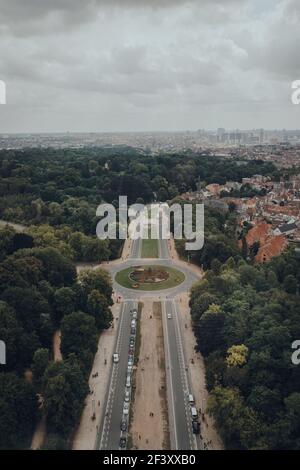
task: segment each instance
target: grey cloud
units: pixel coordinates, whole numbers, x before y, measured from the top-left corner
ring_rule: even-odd
[[[84,2],[78,0],[36,0],[0,0],[0,32],[4,33],[8,31],[12,34],[26,37],[32,34],[48,34],[57,30],[62,30],[65,28],[74,28],[81,24],[95,20],[99,12],[103,8],[107,11],[117,8],[121,10],[125,10],[129,8],[137,10],[141,10],[146,8],[154,10],[179,7],[185,5],[199,5],[199,0],[87,0]],[[235,4],[246,3],[247,0],[201,0],[201,7],[228,7]],[[46,21],[50,21],[50,28],[47,27]]]
[[[257,0],[200,0],[88,0],[84,3],[77,0],[47,0],[8,1],[0,0],[0,79],[6,79],[10,102],[3,109],[0,130],[96,130],[151,129],[155,120],[162,129],[203,127],[216,125],[232,127],[240,127],[265,120],[265,128],[275,121],[274,109],[282,108],[281,116],[276,116],[276,126],[282,117],[282,126],[288,127],[289,90],[285,89],[285,81],[300,70],[299,55],[296,50],[300,40],[299,25],[299,1],[283,0],[270,9]]]
[[[255,32],[245,31],[240,39],[240,44],[248,54],[241,59],[241,65],[246,69],[255,69],[263,71],[266,74],[265,79],[269,76],[279,80],[287,80],[291,81],[299,78],[300,64],[299,43],[300,45],[300,30],[299,26],[300,14],[300,4],[298,0],[288,0],[281,4],[282,8],[281,15],[275,15],[270,21],[265,23],[265,27],[261,36],[256,37]]]

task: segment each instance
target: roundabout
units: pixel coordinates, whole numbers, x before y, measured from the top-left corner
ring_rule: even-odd
[[[169,266],[163,266],[159,264],[153,265],[146,264],[144,265],[130,266],[116,273],[115,278],[115,282],[121,286],[128,289],[147,291],[157,291],[174,288],[183,283],[185,279],[185,274],[179,270]]]

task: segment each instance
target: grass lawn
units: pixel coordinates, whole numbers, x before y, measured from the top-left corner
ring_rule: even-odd
[[[158,267],[166,271],[169,275],[168,279],[157,283],[142,283],[138,284],[138,287],[133,287],[137,285],[129,276],[131,272],[135,270],[135,267],[130,267],[118,272],[115,277],[116,282],[117,282],[124,287],[135,290],[152,291],[166,289],[175,287],[180,284],[184,281],[185,277],[184,273],[176,269],[162,266],[153,265],[150,267],[154,268]],[[145,267],[149,267],[148,265]]]
[[[154,239],[143,239],[142,242],[142,246],[141,257],[144,258],[157,258],[159,257],[158,248],[158,240]]]

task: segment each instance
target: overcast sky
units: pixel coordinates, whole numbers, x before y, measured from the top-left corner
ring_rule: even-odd
[[[0,78],[7,83],[7,105],[0,105],[0,132],[110,131],[177,130],[224,127],[229,128],[300,128],[300,106],[291,104],[291,82],[300,78],[300,0],[84,0],[0,0]]]

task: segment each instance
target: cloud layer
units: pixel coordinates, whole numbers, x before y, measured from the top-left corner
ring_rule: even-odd
[[[0,79],[6,80],[8,105],[0,107],[0,132],[65,131],[174,130],[219,127],[237,128],[262,127],[277,127],[296,128],[300,111],[290,103],[290,85],[293,80],[300,79],[300,56],[297,50],[300,39],[300,6],[298,0],[227,0],[147,0],[89,0],[83,3],[78,0],[54,0],[48,3],[37,0],[0,0]]]

